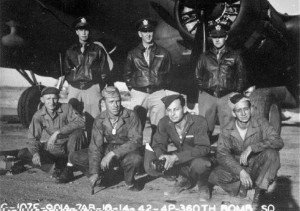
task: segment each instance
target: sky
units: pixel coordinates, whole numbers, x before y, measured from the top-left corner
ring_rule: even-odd
[[[270,4],[279,12],[283,14],[287,13],[289,15],[299,15],[300,13],[300,5],[299,0],[269,0]]]
[[[6,68],[0,68],[0,86],[19,87],[29,87],[30,85],[28,81],[24,79],[24,77],[14,69]],[[57,83],[57,79],[56,79],[49,77],[43,77],[35,74],[37,81],[46,86],[55,86]],[[29,71],[25,71],[29,74],[30,75]]]

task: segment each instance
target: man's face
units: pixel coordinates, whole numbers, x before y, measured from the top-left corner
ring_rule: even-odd
[[[166,110],[167,115],[173,123],[177,123],[181,121],[183,119],[184,115],[184,109],[182,105],[181,104],[179,99],[174,100],[171,104],[170,104]]]
[[[86,42],[88,40],[89,36],[89,30],[87,29],[77,29],[76,32],[77,36],[78,34],[79,40],[79,41],[84,42]]]
[[[143,32],[139,31],[138,33],[140,38],[141,38],[144,43],[151,44],[153,41],[153,33],[154,35],[153,31]]]
[[[251,110],[250,105],[248,101],[241,101],[243,102],[238,102],[235,106],[234,111],[233,109],[233,114],[239,122],[243,123],[247,123],[250,120],[251,116]]]
[[[227,38],[227,35],[226,37],[212,38],[212,41],[215,47],[218,49],[222,48],[225,44],[225,42]]]
[[[59,97],[55,94],[46,94],[41,97],[41,102],[44,103],[45,106],[47,110],[52,111],[53,111],[57,108],[58,104]]]
[[[105,100],[106,110],[107,108],[108,113],[114,116],[118,116],[120,112],[121,108],[121,101],[120,97],[116,96],[117,97],[107,97]]]

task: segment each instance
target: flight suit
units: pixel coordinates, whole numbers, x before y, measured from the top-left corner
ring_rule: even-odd
[[[88,176],[99,173],[100,177],[105,173],[100,167],[101,160],[108,152],[113,151],[116,156],[110,165],[110,168],[121,166],[124,171],[124,179],[126,184],[130,186],[134,181],[134,176],[143,161],[139,151],[142,144],[142,130],[140,121],[134,111],[123,108],[123,109],[116,124],[116,129],[114,134],[112,125],[109,119],[108,111],[104,111],[95,119],[92,132],[92,138],[88,149],[86,149],[72,153],[70,156],[71,163],[79,168],[82,172]]]
[[[153,160],[164,154],[169,154],[168,149],[169,143],[173,143],[177,149],[173,154],[176,154],[178,158],[173,167],[164,173],[166,175],[171,174],[180,175],[194,182],[198,182],[204,185],[206,184],[212,165],[209,158],[210,144],[207,132],[207,124],[204,118],[200,116],[187,113],[186,116],[186,125],[182,135],[178,134],[175,127],[175,123],[171,122],[168,116],[163,117],[160,121],[156,132],[153,138],[152,148],[154,153],[147,151],[145,157],[144,166],[147,173],[153,176],[164,176],[154,170],[150,165]]]
[[[219,166],[214,169],[209,177],[209,181],[213,184],[221,186],[224,190],[233,195],[237,195],[239,191],[241,183],[239,177],[241,170],[244,169],[249,173],[253,182],[254,186],[266,191],[269,185],[276,177],[277,172],[280,167],[279,151],[284,145],[282,140],[278,133],[269,124],[265,118],[254,118],[252,117],[246,133],[245,140],[242,139],[236,127],[235,121],[232,121],[222,129],[218,142],[217,153],[217,159]],[[248,146],[251,146],[252,152],[248,158],[248,166],[241,166],[239,162],[240,156],[242,153]]]
[[[67,104],[58,104],[58,107],[53,118],[48,113],[45,106],[44,106],[34,114],[28,132],[28,138],[30,145],[29,150],[30,154],[23,150],[19,155],[20,158],[26,160],[31,161],[32,157],[35,153],[39,153],[43,164],[54,162],[58,165],[57,168],[63,168],[67,160],[68,154],[75,151],[79,150],[88,146],[83,129],[84,129],[85,122],[82,116],[81,116],[73,109],[71,105]],[[60,132],[54,146],[54,148],[49,150],[46,146],[46,142],[54,132],[59,130]]]

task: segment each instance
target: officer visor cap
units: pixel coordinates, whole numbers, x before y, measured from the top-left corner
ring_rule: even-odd
[[[90,24],[88,22],[86,17],[80,17],[78,18],[74,21],[72,25],[75,30],[80,29],[90,29]]]
[[[157,23],[157,22],[151,19],[149,19],[145,18],[147,19],[142,19],[138,21],[137,22],[136,27],[138,31],[145,32],[153,32]]]
[[[216,23],[209,25],[209,37],[214,38],[226,37],[227,33],[227,32],[229,29],[230,28],[226,25],[221,24],[217,23]]]

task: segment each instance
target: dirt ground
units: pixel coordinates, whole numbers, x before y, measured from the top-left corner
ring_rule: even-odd
[[[75,172],[76,179],[68,184],[56,184],[49,174],[44,172],[39,169],[31,168],[21,173],[13,175],[8,173],[5,175],[0,176],[0,210],[23,210],[20,208],[33,208],[32,203],[41,210],[98,210],[137,210],[141,211],[148,210],[160,210],[164,211],[175,210],[199,211],[206,210],[250,210],[249,205],[253,196],[253,191],[249,191],[247,198],[243,199],[228,196],[225,192],[218,187],[214,187],[213,197],[209,202],[201,201],[200,202],[196,187],[188,191],[181,193],[176,196],[171,196],[167,194],[171,189],[174,182],[166,180],[162,178],[151,178],[146,175],[137,175],[137,179],[144,188],[139,192],[128,192],[123,181],[117,179],[121,176],[119,175],[112,176],[109,187],[96,187],[94,196],[92,195],[87,178],[83,176],[80,172]],[[299,173],[300,161],[299,157],[300,151],[299,135],[300,133],[299,122],[287,122],[283,125],[281,134],[285,144],[284,148],[280,151],[281,161],[281,165],[276,183],[271,186],[261,203],[261,210],[280,210],[284,211],[289,210],[294,211],[299,210]],[[0,146],[1,150],[5,150],[20,149],[27,146],[26,135],[27,130],[21,126],[16,115],[15,99],[22,90],[18,88],[14,90],[5,90],[1,89],[0,113],[1,111],[0,133]],[[147,124],[145,131],[145,138],[149,138],[150,128]],[[221,204],[227,203],[227,206]]]

